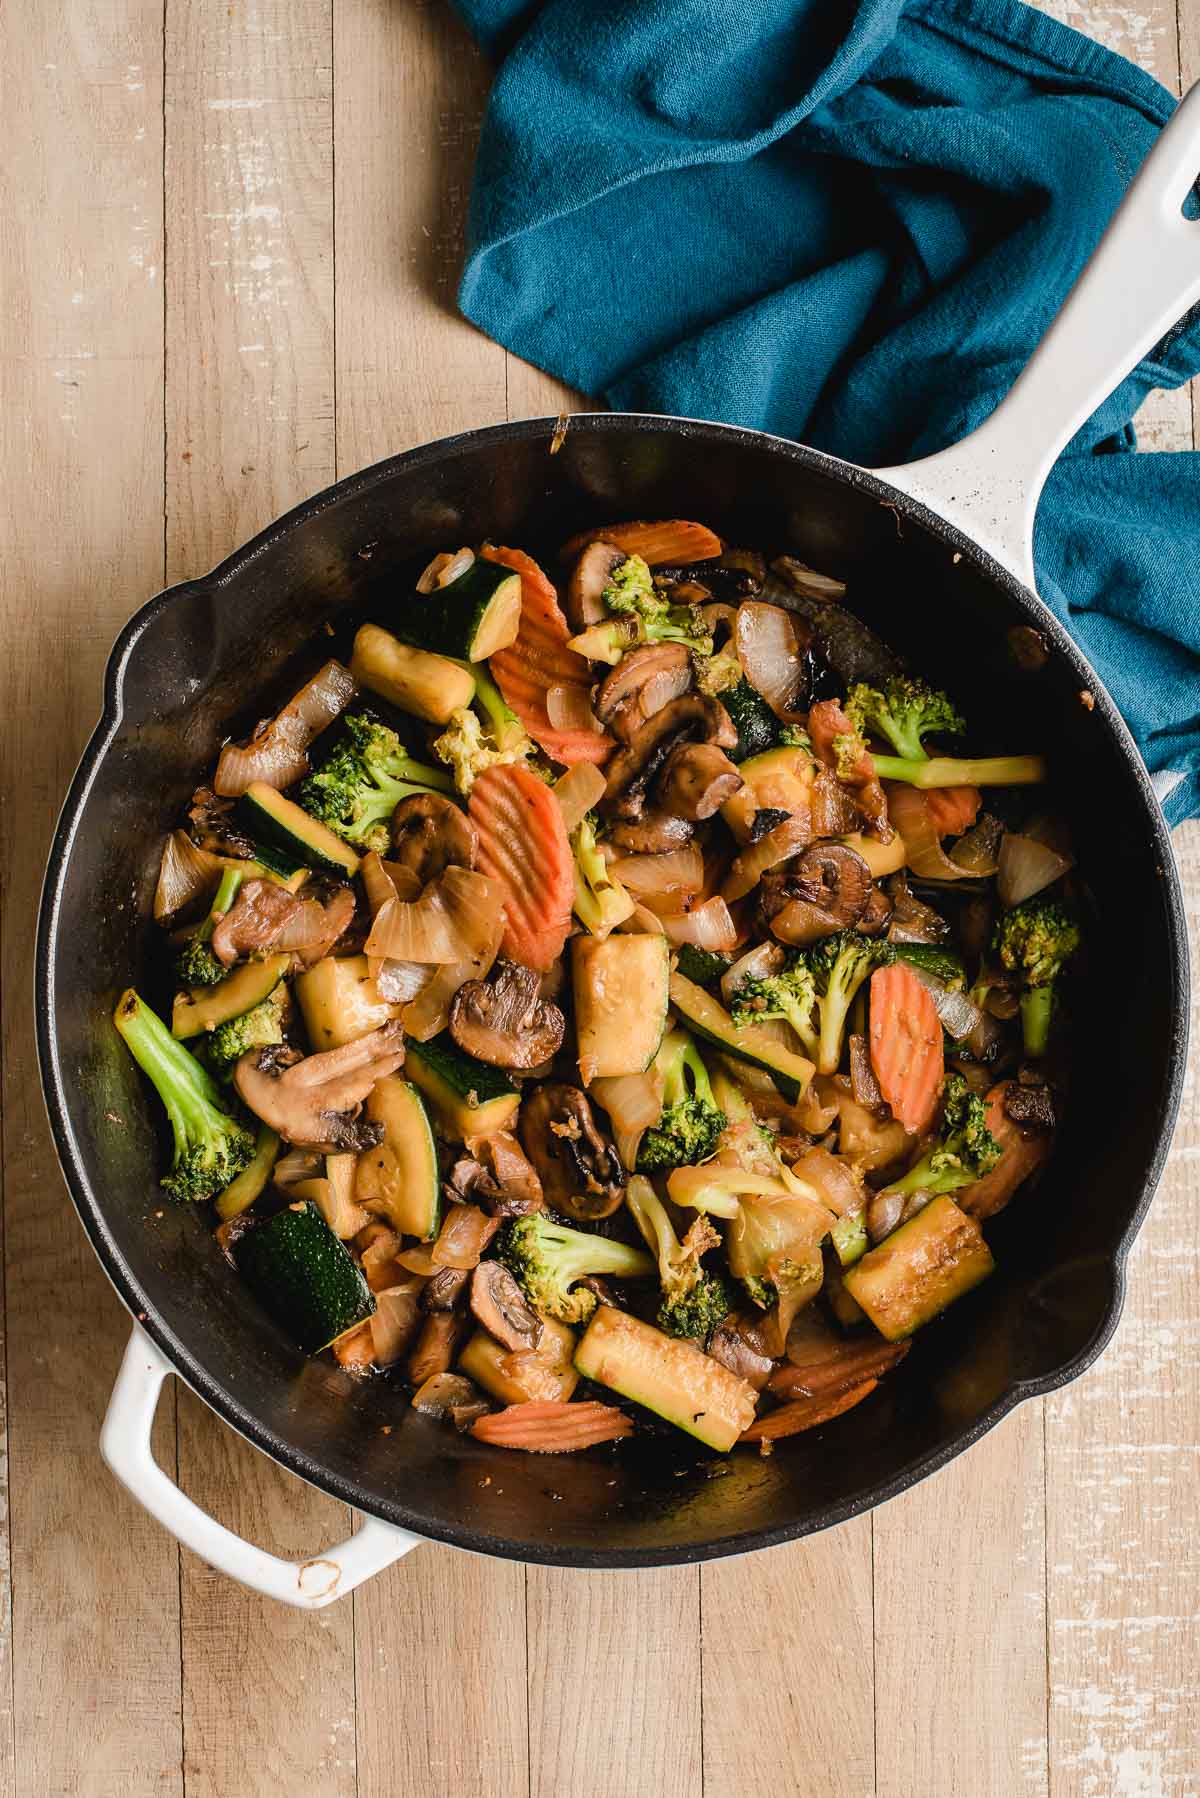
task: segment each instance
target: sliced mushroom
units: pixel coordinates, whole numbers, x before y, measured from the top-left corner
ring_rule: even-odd
[[[727,750],[736,746],[738,734],[722,704],[706,694],[686,693],[668,703],[647,720],[609,762],[603,808],[612,815],[636,820],[645,805],[647,792],[674,747],[682,741],[714,743]]]
[[[474,1202],[495,1217],[523,1215],[542,1208],[543,1194],[539,1176],[511,1132],[501,1131],[489,1137],[472,1139],[471,1154],[458,1158],[450,1172],[448,1189],[453,1197]]]
[[[622,742],[629,743],[641,727],[667,704],[686,693],[692,682],[691,660],[686,646],[680,643],[664,642],[639,646],[628,651],[600,685],[595,702],[596,715],[609,731]]]
[[[234,1076],[236,1091],[250,1110],[285,1140],[299,1148],[322,1154],[370,1149],[381,1140],[382,1126],[360,1119],[361,1105],[378,1080],[396,1071],[404,1061],[403,1030],[395,1020],[344,1047],[301,1058],[295,1050],[251,1050],[238,1061]]]
[[[816,843],[807,848],[790,863],[787,874],[788,899],[800,899],[816,906],[835,919],[841,928],[856,924],[866,908],[873,885],[869,867],[864,858],[849,845],[834,843]]]
[[[855,926],[859,933],[870,936],[880,935],[887,927],[892,915],[892,902],[886,892],[872,882],[863,911]]]
[[[613,824],[609,833],[612,843],[632,854],[661,854],[684,846],[692,840],[694,828],[690,821],[666,811],[657,809],[645,812],[638,820],[620,820]]]
[[[230,909],[220,920],[213,932],[211,943],[214,955],[225,966],[232,966],[238,959],[256,953],[264,953],[272,947],[283,930],[300,910],[301,900],[281,885],[262,879],[252,879],[242,884]]]
[[[569,581],[566,598],[567,619],[576,633],[604,619],[606,612],[602,595],[616,568],[627,559],[625,552],[605,540],[596,540],[587,545],[578,559]]]
[[[665,811],[694,822],[713,817],[724,802],[743,786],[743,777],[721,748],[712,743],[685,743],[673,749],[665,765],[657,790],[657,800]]]
[[[504,963],[492,981],[470,981],[460,987],[451,1006],[449,1025],[452,1037],[462,1050],[491,1065],[524,1070],[535,1068],[549,1060],[562,1044],[566,1019],[558,1007],[539,998],[539,973],[514,963]]]
[[[455,1309],[470,1278],[471,1270],[439,1266],[426,1282],[421,1295],[421,1303],[427,1311],[449,1311]]]
[[[774,1359],[764,1351],[758,1324],[754,1320],[736,1313],[730,1313],[717,1327],[707,1344],[707,1353],[735,1374],[749,1382],[757,1390],[762,1391],[775,1366]]]
[[[626,1177],[614,1145],[598,1130],[590,1102],[582,1090],[566,1084],[554,1083],[538,1087],[522,1104],[519,1127],[522,1143],[540,1178],[546,1203],[579,1221],[592,1221],[612,1214],[623,1201]]]
[[[480,1262],[472,1275],[469,1301],[470,1309],[478,1321],[495,1339],[512,1352],[532,1350],[538,1348],[543,1332],[543,1323],[527,1302],[515,1277],[499,1261]]]
[[[474,868],[477,854],[477,838],[474,825],[458,805],[439,793],[410,794],[398,804],[391,818],[392,861],[410,870],[422,885],[435,878],[451,865]]]

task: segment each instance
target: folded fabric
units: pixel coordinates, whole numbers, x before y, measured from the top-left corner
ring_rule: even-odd
[[[480,141],[460,302],[465,315],[514,352],[618,408],[714,418],[763,428],[865,464],[896,463],[952,443],[996,407],[1062,300],[1175,102],[1162,86],[1134,65],[1015,0],[638,0],[456,0],[470,27],[501,62]],[[1160,345],[1078,435],[1053,471],[1040,508],[1036,550],[1040,594],[1077,638],[1129,723],[1161,791],[1172,823],[1200,812],[1200,610],[1191,597],[1200,555],[1200,461],[1195,454],[1138,454],[1130,420],[1150,387],[1177,387],[1200,369],[1200,323],[1194,316]]]

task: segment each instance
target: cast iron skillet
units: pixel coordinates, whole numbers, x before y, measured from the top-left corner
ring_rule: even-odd
[[[1167,831],[1145,771],[1121,720],[1079,651],[1023,583],[938,512],[967,516],[970,483],[997,453],[1006,418],[1020,422],[1020,386],[966,454],[878,476],[759,432],[634,414],[576,416],[555,455],[550,420],[503,425],[424,446],[343,481],[279,521],[205,579],[177,586],[146,604],[122,631],[107,670],[103,716],[69,791],[46,873],[37,947],[37,1030],[46,1100],[67,1182],[87,1233],[118,1292],[167,1361],[228,1422],[283,1465],[374,1518],[476,1551],[579,1567],[639,1566],[707,1559],[787,1541],[862,1512],[913,1484],[973,1443],[1020,1401],[1074,1379],[1098,1354],[1118,1322],[1126,1258],[1163,1164],[1185,1064],[1187,974],[1181,902]],[[1085,985],[1076,1034],[1073,1102],[1041,1189],[988,1226],[999,1272],[918,1339],[905,1365],[849,1416],[764,1458],[743,1451],[718,1462],[674,1433],[556,1460],[493,1450],[418,1416],[388,1379],[360,1383],[324,1359],[307,1361],[265,1316],[216,1250],[205,1217],[165,1201],[155,1181],[164,1156],[153,1102],[109,1023],[118,991],[150,977],[151,902],[162,839],[229,732],[240,733],[295,688],[365,612],[386,620],[412,587],[400,578],[441,548],[486,537],[537,549],[612,517],[695,516],[736,542],[787,551],[850,582],[850,600],[914,665],[959,694],[988,747],[1045,750],[1059,776],[1053,801],[1068,815],[1091,896],[1093,960],[1124,975]],[[1150,321],[1109,317],[1105,353],[1063,372],[1055,405],[1035,381],[1046,458],[1154,339],[1164,306],[1172,316],[1200,295],[1200,257],[1186,272],[1133,299]],[[1021,566],[1021,511],[995,506],[978,534]],[[1050,650],[1041,672],[1023,673],[1010,648],[1014,626],[1033,626]],[[1139,181],[1144,215],[1155,161],[1182,124],[1191,154],[1200,129],[1195,99],[1168,130]],[[1139,211],[1129,203],[1096,259],[1104,259]],[[1030,518],[1039,480],[1026,465],[1022,493]],[[1164,225],[1156,215],[1153,245],[1161,277]],[[1067,305],[1088,302],[1090,271]],[[936,511],[899,488],[931,493]]]

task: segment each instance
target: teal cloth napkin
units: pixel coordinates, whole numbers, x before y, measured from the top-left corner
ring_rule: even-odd
[[[620,409],[682,414],[757,426],[868,465],[900,462],[952,443],[994,409],[1058,307],[1175,102],[1161,84],[1122,58],[1014,0],[569,0],[456,0],[470,27],[499,62],[477,159],[461,305],[465,315],[515,353]],[[1150,387],[1177,387],[1200,369],[1200,320],[1194,315],[1166,338],[1080,432],[1053,470],[1039,513],[1036,553],[1040,593],[1081,644],[1130,725],[1157,783],[1172,823],[1200,812],[1200,461],[1195,454],[1137,454],[1131,418]]]

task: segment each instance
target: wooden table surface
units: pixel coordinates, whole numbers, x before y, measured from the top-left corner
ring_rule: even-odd
[[[452,311],[473,144],[489,72],[437,0],[11,0],[0,16],[0,576],[4,623],[0,763],[8,1512],[0,1625],[0,1792],[23,1798],[259,1798],[419,1798],[446,1791],[460,1798],[729,1798],[751,1791],[805,1798],[1177,1798],[1200,1792],[1198,1695],[1200,1316],[1195,1203],[1200,1101],[1193,1078],[1169,1169],[1133,1259],[1121,1332],[1092,1372],[1048,1401],[1024,1405],[972,1452],[904,1498],[822,1537],[735,1563],[604,1577],[502,1564],[429,1545],[330,1611],[306,1617],[255,1600],[177,1547],[110,1479],[97,1456],[98,1427],[129,1326],[73,1216],[48,1142],[29,1023],[33,920],[44,852],[58,801],[98,709],[100,674],[116,628],[163,584],[201,573],[275,515],[343,473],[426,439],[491,421],[557,411],[560,390],[467,327]],[[168,1390],[159,1418],[157,1453],[199,1503],[269,1548],[311,1554],[346,1532],[348,1514],[234,1439],[187,1390]],[[1200,74],[1200,6],[1059,3],[1060,15],[1149,66],[1173,89]],[[1160,448],[1192,447],[1188,392],[1153,399],[1148,436]],[[1200,828],[1176,835],[1194,918],[1200,914]]]

